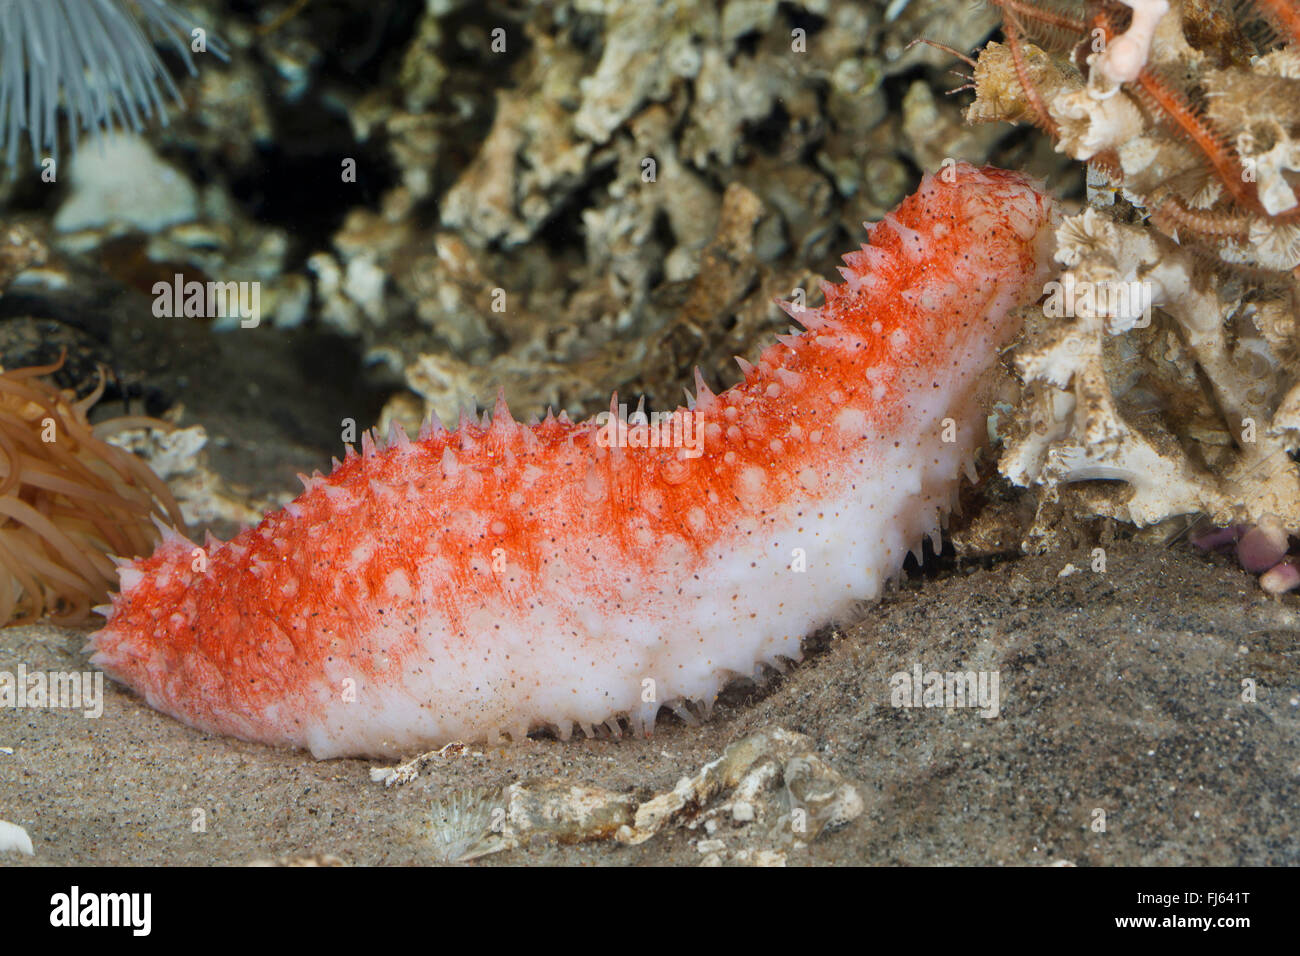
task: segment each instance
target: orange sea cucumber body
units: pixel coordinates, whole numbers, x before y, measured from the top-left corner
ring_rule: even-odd
[[[195,544],[171,534],[152,556],[126,565],[106,625],[92,637],[95,663],[161,710],[199,728],[272,743],[309,747],[316,756],[392,755],[552,726],[563,736],[620,717],[647,731],[661,706],[688,700],[710,704],[725,679],[780,656],[798,658],[801,637],[879,591],[925,534],[936,532],[986,427],[980,382],[1017,330],[1011,309],[1038,296],[1050,250],[1051,201],[1022,175],[959,164],[932,178],[871,232],[871,244],[846,257],[845,284],[825,287],[826,304],[796,315],[807,330],[768,347],[738,386],[716,396],[702,389],[688,415],[703,447],[607,447],[598,422],[517,425],[500,402],[489,425],[468,421],[452,432],[434,428],[379,449],[369,438],[329,476],[311,478],[299,499],[225,543],[209,542],[196,571]]]

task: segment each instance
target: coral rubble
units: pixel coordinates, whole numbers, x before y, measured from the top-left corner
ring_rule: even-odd
[[[462,402],[488,404],[504,381],[520,406],[540,413],[548,404],[575,414],[598,411],[613,388],[661,408],[677,403],[697,364],[714,386],[736,381],[732,358],[789,324],[773,298],[817,295],[816,277],[832,269],[836,244],[861,241],[861,223],[881,217],[927,171],[948,157],[981,162],[994,157],[1008,131],[965,127],[955,101],[935,95],[943,53],[908,42],[922,32],[969,49],[997,19],[987,8],[918,0],[887,15],[889,4],[741,0],[648,4],[626,0],[570,0],[530,6],[520,19],[455,3],[431,4],[413,33],[396,85],[348,102],[357,136],[386,144],[398,179],[376,208],[353,209],[327,249],[310,257],[324,322],[362,341],[371,362],[420,398],[394,400],[387,416],[410,421],[426,409],[454,419]],[[469,90],[462,76],[498,61],[510,82]]]
[[[1300,475],[1292,455],[1300,446],[1295,269],[1300,263],[1300,207],[1294,189],[1300,154],[1291,143],[1300,132],[1300,66],[1294,38],[1281,23],[1265,28],[1272,4],[1233,8],[1191,0],[1136,0],[1048,5],[1017,0],[994,0],[1004,15],[1005,42],[989,42],[975,64],[969,122],[1028,122],[1048,133],[1059,152],[1088,163],[1091,205],[1059,224],[1057,258],[1064,271],[1026,318],[1027,334],[1014,359],[1025,386],[1014,414],[999,416],[1004,446],[998,468],[1012,483],[1037,489],[1035,518],[1021,532],[1023,547],[1037,550],[1070,543],[1080,523],[1100,516],[1147,527],[1181,515],[1205,514],[1219,526],[1276,526],[1300,532]]]

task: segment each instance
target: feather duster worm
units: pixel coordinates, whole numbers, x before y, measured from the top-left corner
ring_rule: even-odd
[[[45,154],[57,154],[58,110],[65,111],[69,139],[75,147],[77,137],[88,131],[102,133],[119,126],[139,132],[155,114],[166,124],[166,97],[183,106],[181,95],[149,38],[165,43],[182,61],[192,76],[197,73],[191,45],[200,26],[162,0],[0,0],[0,150],[11,168],[16,163],[24,130],[35,161]],[[230,57],[224,43],[204,37],[204,45],[223,61]]]
[[[823,308],[789,310],[808,330],[782,338],[745,369],[745,382],[715,396],[701,382],[692,407],[676,410],[671,428],[550,417],[527,428],[514,422],[501,399],[490,424],[464,419],[454,432],[429,424],[414,443],[396,430],[385,447],[370,437],[327,477],[312,476],[298,499],[226,543],[210,539],[201,547],[170,533],[154,555],[126,566],[105,627],[92,637],[93,661],[157,708],[201,729],[309,749],[317,756],[386,755],[552,727],[562,737],[626,718],[634,730],[648,733],[661,706],[709,708],[727,677],[783,658],[799,659],[801,637],[879,591],[925,534],[936,534],[986,429],[981,380],[1018,329],[1013,307],[1039,296],[1051,242],[1051,201],[1022,175],[959,164],[932,178],[871,232],[871,244],[846,257],[845,285],[826,285]],[[689,430],[703,442],[676,441]]]
[[[179,508],[165,485],[140,459],[103,441],[86,419],[86,411],[102,396],[103,380],[92,394],[81,401],[38,380],[62,366],[62,360],[52,365],[0,371],[0,623],[29,623],[47,614],[59,624],[87,623],[92,605],[102,602],[117,579],[111,554],[130,558],[150,552],[159,540],[154,518],[181,524]],[[129,420],[119,419],[96,426],[100,432],[120,427]]]

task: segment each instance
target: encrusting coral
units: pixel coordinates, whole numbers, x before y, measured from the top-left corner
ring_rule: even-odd
[[[39,377],[57,371],[63,362],[50,365],[0,371],[0,624],[33,622],[46,614],[57,623],[86,623],[93,606],[107,600],[109,587],[117,584],[116,563],[108,555],[130,558],[151,552],[160,538],[154,518],[183,528],[182,516],[168,489],[143,461],[103,440],[108,432],[138,424],[137,418],[118,418],[92,427],[85,414],[102,394],[104,383],[82,400],[42,382]]]
[[[1240,540],[1243,563],[1260,571],[1285,555],[1288,535],[1300,531],[1300,472],[1291,454],[1300,446],[1300,391],[1294,269],[1300,265],[1300,207],[1293,175],[1300,167],[1300,18],[1291,2],[1212,4],[1195,0],[1054,3],[990,0],[1003,11],[1005,43],[988,43],[975,64],[969,122],[1029,122],[1046,131],[1061,152],[1089,163],[1090,207],[1059,224],[1056,258],[1065,269],[1026,318],[1027,334],[1014,359],[1025,384],[1016,414],[1001,417],[1005,447],[998,467],[1014,484],[1037,488],[1037,515],[1021,539],[1026,550],[1044,550],[1063,543],[1076,520],[1103,516],[1146,527],[1182,515],[1203,514],[1229,533],[1214,535],[1210,545]],[[1273,590],[1300,584],[1300,574],[1282,569],[1263,580]]]
[[[1212,283],[1201,286],[1194,257],[1154,231],[1116,221],[1091,207],[1059,226],[1057,260],[1068,267],[1059,281],[1061,298],[1073,296],[1072,318],[1063,322],[1050,307],[1029,313],[1036,332],[1019,350],[1015,362],[1028,387],[1000,466],[1015,483],[1046,486],[1097,479],[1122,480],[1127,489],[1090,497],[1092,512],[1143,526],[1180,514],[1207,513],[1216,524],[1255,523],[1272,513],[1292,528],[1300,527],[1300,472],[1288,454],[1297,424],[1288,410],[1278,408],[1288,376],[1257,323],[1274,328],[1291,320],[1276,301],[1247,302]],[[1080,290],[1100,288],[1131,290],[1129,303],[1091,300]]]
[[[932,93],[933,78],[915,75],[918,64],[938,65],[940,50],[907,42],[922,32],[945,44],[969,47],[994,28],[997,14],[977,4],[919,0],[890,8],[874,0],[852,2],[751,0],[530,0],[509,8],[453,0],[427,8],[402,56],[399,77],[351,102],[348,113],[359,138],[383,147],[400,179],[377,205],[354,207],[326,250],[309,257],[322,324],[359,341],[372,374],[406,385],[384,414],[414,429],[429,410],[453,420],[470,400],[488,408],[500,382],[510,382],[512,403],[584,416],[600,411],[612,388],[664,408],[677,401],[697,365],[714,388],[737,381],[734,355],[747,353],[789,325],[773,299],[799,295],[817,304],[816,276],[833,267],[835,247],[890,210],[915,184],[917,170],[935,170],[943,158],[1015,167],[999,144],[1026,138],[964,125],[957,103]],[[502,53],[490,53],[489,35],[503,28]]]
[[[1300,133],[1300,56],[1289,28],[1262,36],[1259,21],[1278,4],[1258,4],[1260,16],[1237,15],[1223,5],[1193,0],[1132,0],[1048,6],[1023,0],[990,0],[1003,9],[1006,44],[990,43],[979,56],[974,78],[976,101],[968,112],[970,122],[1025,121],[1039,126],[1055,140],[1059,151],[1086,162],[1150,215],[1154,225],[1185,244],[1193,242],[1224,262],[1278,271],[1300,266],[1300,206],[1288,177],[1300,164],[1296,135]]]

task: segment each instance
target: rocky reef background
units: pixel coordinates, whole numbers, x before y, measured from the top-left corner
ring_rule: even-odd
[[[251,507],[189,501],[191,517],[243,519],[342,447],[344,423],[416,426],[429,410],[452,422],[468,401],[488,408],[503,386],[519,418],[561,409],[576,417],[606,408],[610,393],[660,409],[678,405],[696,367],[715,390],[739,380],[735,361],[790,326],[776,297],[821,301],[817,282],[865,238],[861,222],[878,218],[948,157],[1028,169],[1066,195],[1082,195],[1082,170],[1033,130],[965,124],[952,54],[911,41],[923,37],[973,51],[999,24],[996,8],[964,2],[620,2],[293,2],[262,4],[206,0],[188,8],[231,48],[229,63],[199,55],[197,77],[175,70],[187,109],[170,111],[170,122],[98,147],[93,136],[62,163],[53,184],[26,154],[0,189],[23,272],[0,301],[0,359],[9,367],[73,352],[61,382],[87,391],[97,361],[114,372],[103,415],[130,406],[206,429],[206,456]],[[153,316],[150,289],[178,272],[188,279],[261,282],[261,325]],[[270,451],[251,468],[247,452],[253,445]]]
[[[966,115],[971,122],[1022,123],[1042,129],[1061,153],[1088,164],[1089,207],[1060,223],[1055,258],[1063,269],[1043,303],[1025,310],[1025,331],[1013,357],[1020,381],[999,413],[1000,474],[1030,492],[985,513],[957,539],[958,549],[974,554],[1018,539],[1024,551],[1048,551],[1108,536],[1116,521],[1153,541],[1175,542],[1189,535],[1204,547],[1235,549],[1238,559],[1273,594],[1300,586],[1300,561],[1291,544],[1300,528],[1300,368],[1297,364],[1297,271],[1300,267],[1300,203],[1295,192],[1300,130],[1300,23],[1293,3],[1270,0],[1213,3],[1202,0],[1105,0],[1056,4],[996,1],[1003,13],[1003,42],[987,43],[972,66],[975,98]]]

